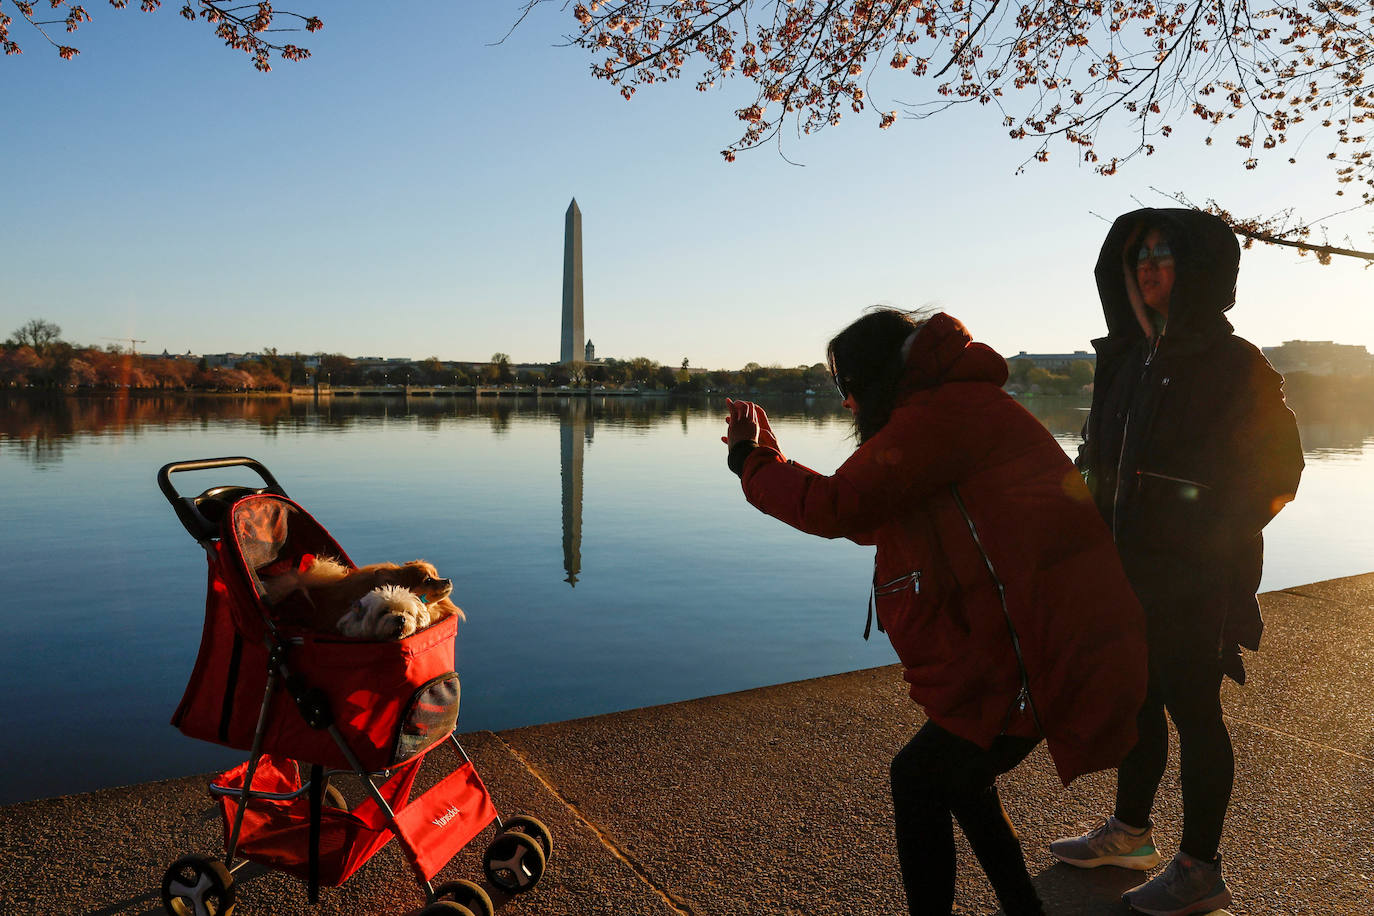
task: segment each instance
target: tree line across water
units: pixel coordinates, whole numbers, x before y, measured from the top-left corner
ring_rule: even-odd
[[[26,322],[0,345],[0,388],[28,388],[58,391],[141,389],[159,390],[288,392],[292,387],[319,383],[337,386],[383,385],[438,386],[566,386],[645,389],[693,393],[740,391],[798,394],[833,392],[829,372],[823,364],[793,367],[763,366],[752,362],[737,370],[696,370],[684,359],[679,366],[667,366],[643,356],[627,360],[610,359],[571,367],[557,363],[535,366],[516,366],[506,353],[494,353],[488,362],[443,362],[436,357],[408,362],[358,360],[339,354],[284,354],[271,347],[229,366],[209,365],[205,357],[137,354],[130,345],[82,346],[62,340],[60,326],[40,318]]]
[[[54,391],[151,390],[209,392],[287,392],[293,387],[321,382],[338,386],[371,385],[635,388],[684,394],[817,395],[839,398],[825,364],[785,367],[749,363],[739,370],[695,370],[685,358],[677,368],[643,357],[584,364],[574,369],[562,364],[517,367],[506,353],[496,353],[485,363],[445,362],[433,357],[419,361],[381,365],[336,354],[313,356],[282,354],[271,348],[231,367],[209,367],[204,357],[140,355],[121,346],[83,347],[62,340],[60,326],[39,318],[27,322],[0,345],[0,389],[32,389]],[[1288,402],[1308,420],[1374,417],[1374,376],[1317,375],[1297,371],[1284,376]],[[1007,390],[1019,395],[1084,396],[1091,393],[1093,366],[1089,360],[1072,361],[1059,373],[1035,366],[1029,359],[1010,359]]]

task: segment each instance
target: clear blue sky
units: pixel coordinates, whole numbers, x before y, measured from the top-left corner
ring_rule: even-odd
[[[995,110],[969,110],[880,132],[867,112],[809,139],[787,134],[788,163],[769,147],[725,166],[717,152],[736,136],[744,83],[701,94],[684,85],[641,91],[630,103],[589,75],[585,53],[558,45],[573,23],[555,4],[542,9],[497,47],[521,4],[302,0],[296,10],[323,16],[325,31],[298,39],[315,53],[306,63],[277,62],[266,76],[170,5],[151,15],[92,3],[94,19],[71,39],[83,53],[65,63],[22,21],[12,27],[26,53],[1,59],[6,183],[0,232],[0,337],[32,316],[56,321],[72,342],[100,344],[108,337],[143,338],[140,350],[201,353],[255,349],[480,360],[499,350],[522,362],[558,358],[563,214],[574,195],[583,211],[586,327],[600,355],[716,367],[817,362],[830,335],[872,304],[943,307],[1004,353],[1084,349],[1103,327],[1090,270],[1110,217],[1140,204],[1169,205],[1152,187],[1218,200],[1238,214],[1295,206],[1309,216],[1339,209],[1320,142],[1311,140],[1297,169],[1276,160],[1246,173],[1237,147],[1205,149],[1187,130],[1113,179],[1098,177],[1057,149],[1051,163],[1013,174],[1032,148],[1008,139]],[[1349,261],[1324,268],[1287,250],[1256,248],[1245,254],[1234,324],[1257,345],[1321,338],[1374,347],[1374,274]],[[1335,224],[1366,249],[1374,213],[1365,211]],[[887,79],[878,89],[878,108],[892,109],[907,85]]]

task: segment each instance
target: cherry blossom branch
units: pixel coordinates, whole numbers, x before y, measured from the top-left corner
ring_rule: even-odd
[[[184,0],[179,14],[188,21],[204,20],[228,46],[243,51],[253,58],[255,67],[262,72],[271,71],[270,56],[273,51],[282,59],[296,61],[308,59],[310,50],[289,43],[276,43],[261,36],[266,34],[287,31],[316,32],[323,28],[323,22],[317,17],[273,9],[270,0],[233,6],[214,0]],[[59,44],[50,37],[42,26],[63,23],[68,33],[76,31],[82,22],[91,22],[92,18],[83,6],[71,6],[64,20],[35,20],[33,16],[34,0],[8,0],[40,35],[57,49],[60,57],[70,60],[80,53],[77,48]],[[0,49],[7,55],[21,54],[23,49],[8,34],[13,19],[3,12],[4,0],[0,0]],[[273,27],[275,17],[292,17],[303,22],[300,28]],[[162,6],[162,0],[140,0],[139,7],[142,12],[154,12]],[[43,0],[54,10],[68,6],[68,0]],[[110,6],[118,10],[129,6],[129,0],[109,0]]]
[[[1303,139],[1319,133],[1332,140],[1331,162],[1339,190],[1358,182],[1364,203],[1374,203],[1374,92],[1365,73],[1374,67],[1374,0],[1272,0],[1255,12],[1247,0],[1026,0],[1011,6],[1000,0],[565,0],[577,24],[568,42],[593,54],[592,73],[630,98],[639,88],[692,73],[701,92],[727,76],[750,80],[757,90],[753,102],[733,112],[745,124],[741,135],[722,152],[726,159],[779,137],[783,121],[794,122],[800,135],[838,124],[847,107],[855,114],[870,106],[873,75],[885,63],[920,79],[928,94],[901,104],[918,121],[968,102],[995,105],[1013,138],[1034,140],[1036,161],[1047,160],[1051,147],[1065,142],[1104,176],[1173,135],[1177,118],[1197,118],[1206,124],[1205,143],[1234,128],[1236,144],[1253,152],[1243,166],[1254,169],[1265,150],[1273,157],[1299,125],[1307,125]],[[1103,127],[1122,119],[1136,128],[1115,154],[1099,148]],[[879,128],[891,127],[897,112],[880,112]],[[537,3],[553,0],[522,0],[522,21]]]

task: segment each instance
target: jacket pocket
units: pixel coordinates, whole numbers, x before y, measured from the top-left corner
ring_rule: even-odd
[[[914,570],[883,583],[874,582],[873,588],[875,597],[884,597],[897,594],[909,588],[913,594],[920,595],[922,570]]]
[[[941,578],[928,576],[925,569],[916,569],[881,582],[875,580],[873,592],[880,620],[891,637],[893,628],[906,633],[918,631],[938,642],[946,642],[969,635],[970,628],[959,602],[950,600],[947,578],[945,588],[941,588]]]
[[[1195,557],[1199,552],[1208,552],[1216,525],[1213,485],[1203,481],[1154,471],[1138,470],[1136,474],[1137,489],[1134,496],[1130,537],[1123,539],[1136,548]]]
[[[1195,498],[1203,492],[1212,489],[1210,485],[1202,482],[1152,471],[1138,470],[1137,474],[1142,490],[1148,483],[1159,482],[1160,486],[1166,487],[1171,483],[1181,498]]]
[[[921,580],[921,570],[914,570],[880,583],[876,561],[869,605],[870,623],[876,605],[879,630],[890,634],[889,627],[910,615],[908,609],[920,594]],[[870,632],[866,627],[864,634],[866,640]]]
[[[891,637],[894,625],[900,630],[911,626],[919,615],[922,586],[922,571],[918,568],[890,578],[890,570],[884,570],[881,574],[875,563],[871,595],[871,607],[876,607],[879,627]]]

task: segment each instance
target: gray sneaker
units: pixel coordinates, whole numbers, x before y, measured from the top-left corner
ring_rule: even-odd
[[[1147,870],[1156,866],[1162,860],[1153,842],[1151,827],[1137,829],[1129,826],[1112,816],[1105,819],[1103,824],[1084,835],[1070,838],[1062,838],[1051,843],[1049,848],[1052,855],[1064,863],[1081,868],[1092,868],[1105,865],[1111,865],[1138,870]]]
[[[1134,911],[1149,916],[1184,916],[1207,913],[1231,904],[1232,896],[1221,873],[1221,858],[1219,854],[1215,863],[1208,863],[1180,851],[1171,861],[1162,873],[1148,882],[1125,893],[1121,899]]]

